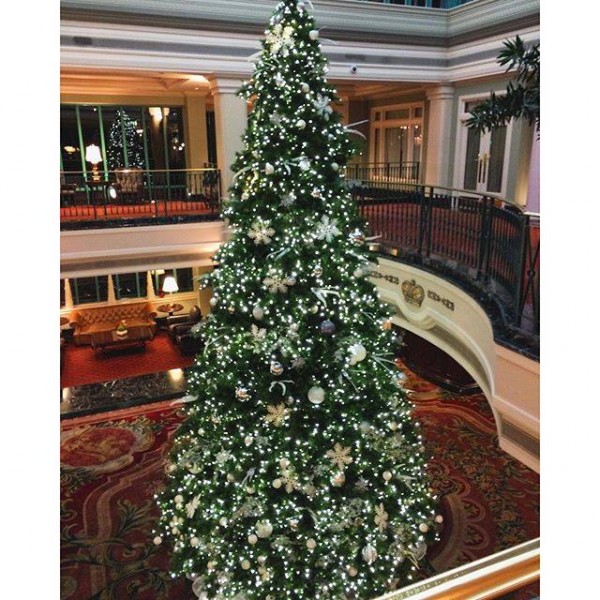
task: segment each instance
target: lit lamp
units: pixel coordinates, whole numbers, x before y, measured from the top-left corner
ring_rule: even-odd
[[[162,286],[162,291],[165,293],[174,293],[179,290],[177,282],[174,275],[165,275]],[[169,308],[173,307],[169,303]],[[170,309],[169,313],[173,312]]]
[[[93,181],[100,181],[100,178],[98,168],[98,164],[102,161],[102,157],[100,152],[100,148],[94,144],[92,144],[86,147],[86,151],[85,160],[92,164],[92,177]]]

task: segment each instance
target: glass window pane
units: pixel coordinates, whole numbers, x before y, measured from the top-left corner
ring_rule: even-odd
[[[65,297],[65,281],[62,279],[60,279],[60,306],[61,308],[65,306],[66,302]]]
[[[83,152],[85,157],[86,148],[92,144],[99,147],[101,156],[102,156],[102,149],[98,108],[95,106],[80,106],[79,111],[83,142]],[[85,163],[87,173],[91,173],[94,164],[86,160]],[[102,161],[96,164],[98,169],[101,173],[105,166]]]
[[[147,280],[145,272],[141,272],[137,273],[130,273],[113,275],[113,283],[115,294],[115,298],[118,300],[126,298],[142,298],[147,296]]]
[[[408,108],[399,109],[390,111],[386,111],[385,116],[385,120],[400,119],[406,119],[410,118],[410,109]]]
[[[97,277],[74,278],[71,282],[74,303],[78,304],[100,302],[106,302],[108,298],[108,276],[101,276]]]
[[[467,129],[467,143],[464,178],[464,188],[468,190],[475,190],[477,186],[477,181],[479,161],[480,134],[472,129]]]
[[[174,169],[185,169],[185,147],[183,123],[183,111],[181,107],[170,107],[169,112],[166,118],[167,138],[169,161],[169,168]]]
[[[413,133],[413,152],[412,161],[416,162],[420,162],[421,158],[422,144],[422,125],[412,125]]]
[[[82,172],[81,151],[79,140],[75,105],[61,105],[60,112],[60,137],[62,170],[65,171],[75,171]]]
[[[389,128],[385,129],[385,146],[384,150],[385,154],[384,159],[385,162],[402,162],[407,161],[408,127],[398,127],[396,128]]]
[[[414,118],[422,118],[423,114],[423,108],[421,107],[416,107],[413,109],[414,113]]]
[[[175,269],[174,272],[178,285],[180,292],[187,291],[193,291],[194,287],[193,274],[193,270],[190,266],[190,268],[185,268]]]
[[[502,180],[505,151],[506,130],[506,126],[502,126],[492,131],[491,138],[490,152],[487,183],[487,191],[500,194],[502,186]]]

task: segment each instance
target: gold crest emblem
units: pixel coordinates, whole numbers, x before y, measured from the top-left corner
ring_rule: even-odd
[[[424,299],[425,295],[424,290],[422,286],[416,284],[415,279],[411,280],[405,280],[402,284],[401,288],[404,297],[407,302],[416,306],[420,307]]]

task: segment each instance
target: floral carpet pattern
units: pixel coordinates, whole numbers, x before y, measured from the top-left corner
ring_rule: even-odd
[[[172,436],[184,416],[177,402],[163,402],[114,412],[63,420],[61,424],[61,600],[193,600],[189,581],[172,579],[168,573],[168,548],[152,544],[152,529],[158,517],[153,495],[162,487],[164,465]],[[484,395],[458,396],[447,393],[403,368],[406,374],[405,387],[415,405],[415,416],[421,424],[425,446],[431,457],[429,464],[433,489],[441,498],[440,511],[444,517],[441,539],[429,552],[429,563],[424,570],[423,577],[456,567],[539,536],[539,476],[499,449],[493,417]],[[535,588],[530,595],[509,596],[520,599],[535,597]]]

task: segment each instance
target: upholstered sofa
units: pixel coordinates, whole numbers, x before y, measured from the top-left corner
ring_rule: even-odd
[[[121,320],[125,320],[128,326],[149,326],[154,334],[156,331],[155,314],[152,310],[150,303],[131,303],[106,307],[90,308],[79,308],[70,315],[71,325],[74,331],[73,338],[75,345],[91,344],[91,333],[103,331],[110,331],[116,328]]]

